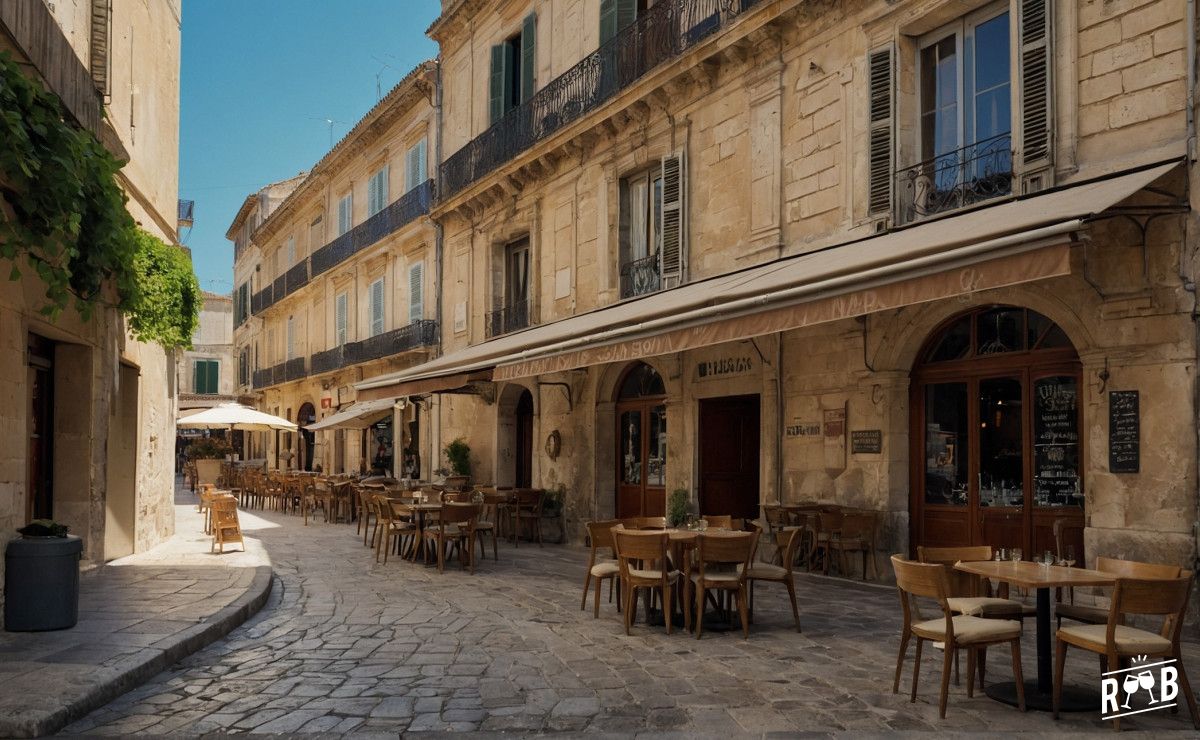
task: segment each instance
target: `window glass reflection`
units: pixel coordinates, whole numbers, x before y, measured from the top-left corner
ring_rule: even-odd
[[[925,503],[962,506],[967,505],[967,462],[968,418],[967,387],[965,383],[943,383],[927,385],[925,389],[926,431],[925,456]]]
[[[649,452],[647,463],[647,486],[665,486],[666,425],[666,417],[665,406],[660,405],[655,407],[650,411],[648,420],[649,424],[648,434]]]
[[[999,378],[979,381],[979,506],[1021,507],[1024,501],[1023,488],[1024,467],[1023,462],[1022,397],[1020,381],[1014,378]]]
[[[639,485],[642,481],[642,462],[641,413],[637,410],[624,412],[621,416],[620,428],[621,432],[622,479],[625,484]]]
[[[1083,493],[1081,489],[1079,473],[1079,417],[1077,403],[1077,379],[1073,376],[1055,376],[1037,379],[1033,386],[1035,470],[1034,474],[1035,504],[1040,507],[1083,506]]]

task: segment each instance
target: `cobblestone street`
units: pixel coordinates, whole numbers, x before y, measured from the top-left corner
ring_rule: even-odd
[[[322,523],[305,527],[299,518],[270,513],[245,515],[247,535],[263,542],[278,575],[271,600],[256,619],[65,730],[69,733],[123,735],[135,733],[380,733],[456,730],[526,732],[599,731],[622,734],[675,731],[712,736],[805,731],[1085,731],[1107,730],[1096,714],[1065,715],[1057,724],[1044,712],[1020,713],[983,696],[967,699],[964,687],[952,687],[946,720],[938,721],[936,702],[940,652],[926,650],[918,703],[907,702],[908,670],[899,697],[890,693],[900,615],[894,589],[805,575],[797,578],[804,634],[793,632],[782,587],[757,589],[755,621],[749,641],[736,634],[706,633],[702,640],[638,623],[626,638],[611,605],[603,605],[599,621],[578,610],[586,552],[578,547],[501,545],[500,561],[484,560],[473,577],[449,565],[446,572],[398,561],[376,565],[351,526]],[[1192,729],[1185,710],[1178,715],[1157,713],[1129,719],[1127,726],[1159,731]],[[1073,683],[1096,686],[1094,657],[1074,652],[1068,664]],[[997,648],[989,659],[988,681],[1006,679],[1007,652]],[[1027,675],[1034,673],[1033,624],[1027,621],[1023,650]],[[1200,676],[1194,644],[1188,644],[1190,675]]]

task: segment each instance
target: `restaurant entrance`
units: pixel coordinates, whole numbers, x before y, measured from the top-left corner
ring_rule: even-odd
[[[617,427],[617,474],[616,517],[621,518],[643,516],[664,516],[665,510],[666,417],[665,387],[660,376],[653,368],[643,363],[636,363],[627,369],[618,386],[616,411]]]
[[[1074,347],[1059,326],[1034,310],[994,305],[959,316],[937,329],[919,355],[911,387],[913,453],[911,460],[912,545],[939,546],[985,545],[1023,549],[1026,558],[1056,547],[1055,530],[1061,538],[1065,557],[1070,546],[1078,563],[1083,561],[1083,486],[1081,459],[1080,363]]]
[[[728,515],[749,520],[757,518],[759,510],[760,430],[760,400],[757,394],[699,400],[699,512],[706,515]]]
[[[298,426],[300,458],[298,468],[308,472],[313,470],[313,461],[315,433],[307,429],[307,426],[316,422],[316,414],[313,404],[306,402],[299,409],[296,422]]]

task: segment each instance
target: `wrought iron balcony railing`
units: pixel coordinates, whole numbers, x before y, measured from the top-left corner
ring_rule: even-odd
[[[383,358],[422,347],[432,346],[438,342],[438,323],[433,320],[419,320],[406,326],[357,342],[353,342],[328,350],[311,355],[310,370],[311,375],[329,372],[359,363]]]
[[[253,371],[252,375],[253,385],[254,389],[259,389],[264,388],[273,384],[273,379],[272,368],[266,368]]]
[[[487,314],[487,330],[489,338],[513,332],[530,326],[530,304],[528,300],[516,302]]]
[[[636,82],[648,72],[699,43],[757,4],[761,0],[660,0],[648,8],[638,19],[564,73],[550,82],[444,161],[439,167],[440,199],[452,195],[493,171],[539,141],[590,113]]]
[[[661,290],[662,285],[658,253],[646,257],[622,264],[620,270],[620,294],[622,299],[656,292]]]
[[[428,180],[406,193],[382,210],[313,253],[311,260],[311,275],[315,277],[347,259],[358,251],[371,246],[429,211],[433,193],[433,180]]]
[[[180,199],[177,203],[178,207],[177,222],[178,228],[189,228],[193,226],[194,222],[194,200],[186,200]]]
[[[991,199],[1008,195],[1012,192],[1013,162],[1010,134],[1004,134],[925,161],[897,172],[898,220],[902,223],[907,223],[968,206]]]
[[[285,381],[291,381],[300,379],[306,377],[307,373],[307,358],[302,356],[288,360],[284,364],[284,377]]]
[[[253,296],[251,302],[252,313],[260,313],[306,285],[312,279],[350,257],[358,251],[371,246],[429,211],[433,195],[433,180],[428,180],[403,195],[381,211],[313,253],[309,259],[297,264]]]

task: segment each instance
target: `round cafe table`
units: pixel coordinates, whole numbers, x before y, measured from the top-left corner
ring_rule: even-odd
[[[1052,711],[1053,672],[1052,667],[1052,635],[1050,593],[1051,588],[1062,588],[1112,585],[1116,579],[1110,574],[1098,571],[1021,561],[982,561],[978,562],[961,562],[955,565],[957,570],[1029,589],[1036,589],[1037,604],[1036,621],[1037,681],[1026,681],[1024,689],[1026,708],[1044,711]],[[1095,690],[1064,686],[1062,690],[1061,711],[1097,711],[1100,707],[1099,694]],[[993,683],[984,690],[989,697],[1016,707],[1016,681]]]

